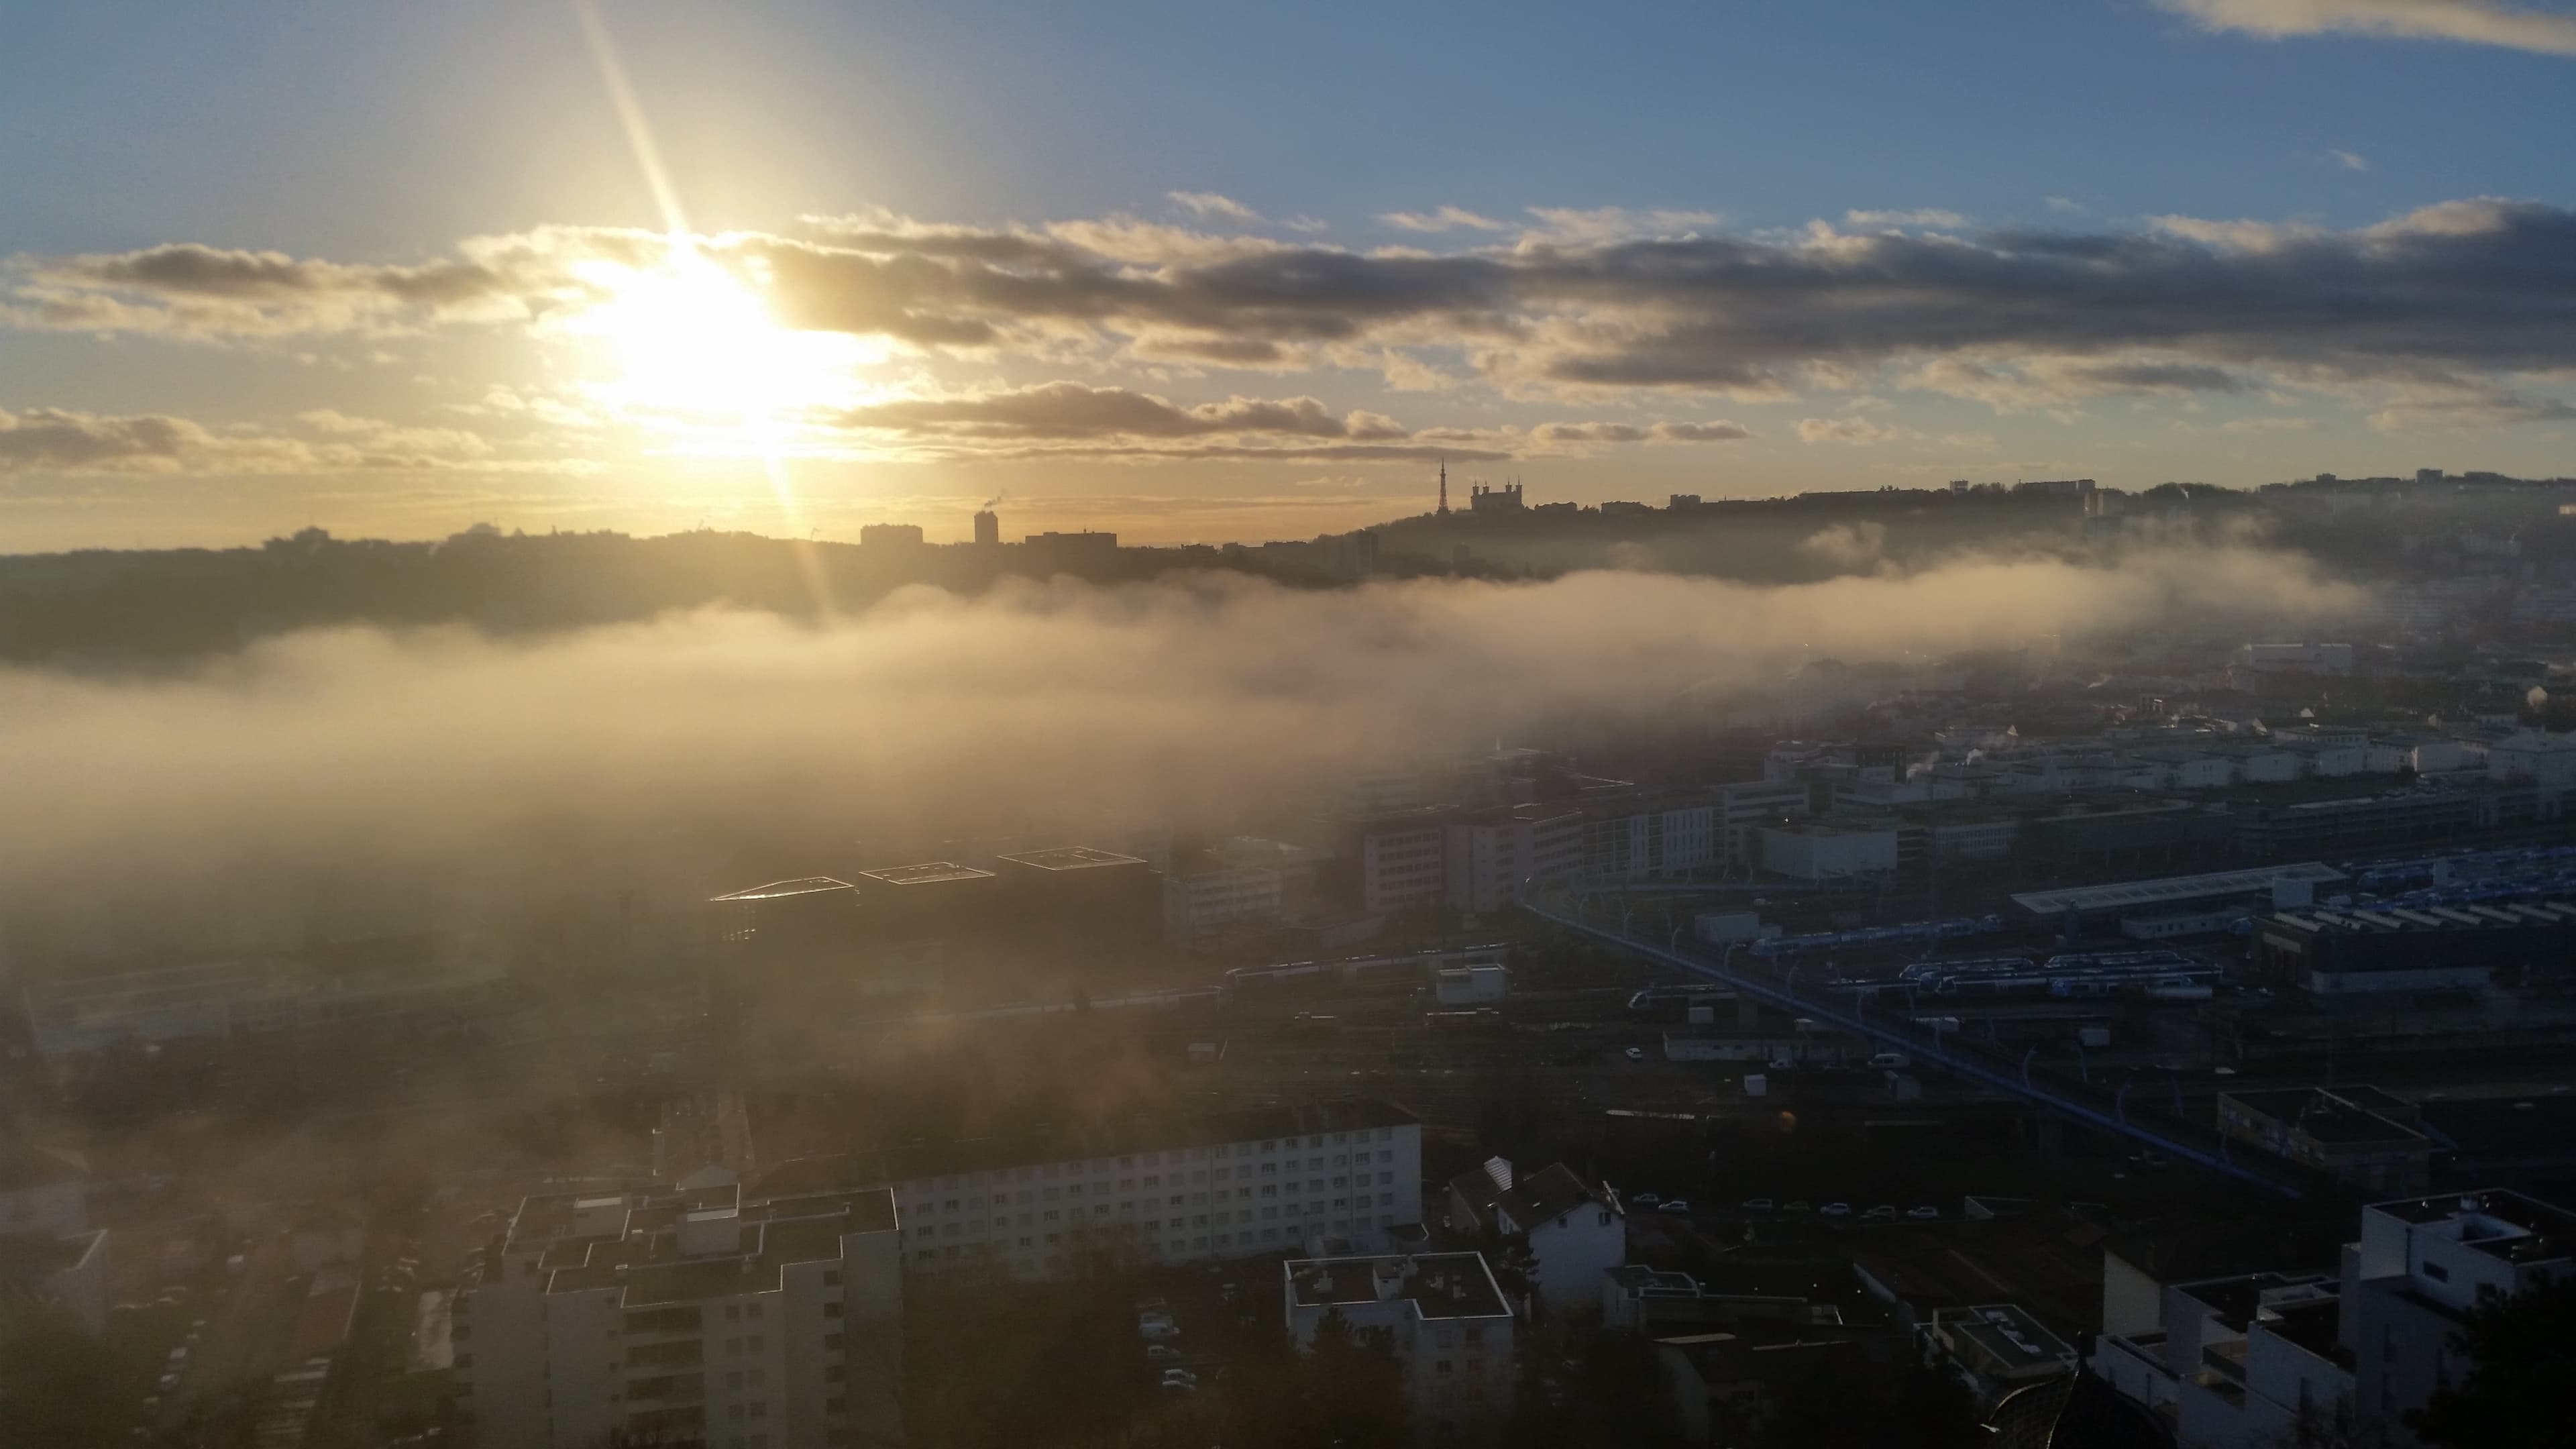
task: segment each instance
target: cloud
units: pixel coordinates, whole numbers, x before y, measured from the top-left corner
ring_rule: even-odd
[[[1883,522],[1865,520],[1856,524],[1835,524],[1812,534],[1798,545],[1799,551],[1841,569],[1856,570],[1872,567],[1883,558],[1887,531]]]
[[[2341,149],[2329,149],[2326,155],[2344,169],[2356,172],[2366,172],[2370,170],[2370,164],[2367,159],[2352,151]]]
[[[1656,441],[1679,442],[1716,442],[1745,440],[1753,436],[1749,429],[1732,421],[1698,422],[1666,422],[1655,423],[1648,432]]]
[[[2222,431],[2233,434],[2255,434],[2272,432],[2313,430],[2318,424],[2314,418],[2302,416],[2266,416],[2230,420],[2222,425]]]
[[[601,466],[591,459],[547,455],[503,456],[482,436],[457,428],[403,425],[324,410],[306,411],[298,420],[313,438],[247,425],[211,428],[194,419],[160,414],[112,415],[33,407],[17,414],[0,409],[0,473],[257,475],[444,471],[589,473]]]
[[[692,254],[755,285],[783,326],[861,335],[924,354],[1000,358],[1134,357],[1277,371],[1377,364],[1421,349],[1452,349],[1486,380],[1522,395],[1659,388],[1759,400],[1790,396],[1801,381],[1945,359],[1998,371],[1987,400],[2123,391],[2202,392],[2257,373],[2413,380],[2576,368],[2576,211],[2487,197],[2440,204],[2359,228],[2167,217],[2143,231],[1837,232],[1822,226],[1789,240],[1720,235],[1635,235],[1697,214],[1551,212],[1508,247],[1362,253],[1309,242],[1221,236],[1116,218],[1035,228],[948,226],[875,213],[809,222],[810,236],[734,233],[695,240]],[[543,326],[599,301],[602,269],[666,265],[673,243],[657,234],[590,228],[543,228],[463,243],[456,263],[369,267],[170,247],[119,256],[20,260],[9,316],[20,324],[219,335],[499,322]]]
[[[1189,405],[1129,389],[1060,381],[1015,389],[891,400],[825,414],[814,420],[834,430],[893,435],[924,456],[972,460],[1056,456],[1261,460],[1431,460],[1452,444],[1448,455],[1482,462],[1510,457],[1479,431],[1431,430],[1417,434],[1393,418],[1366,409],[1337,414],[1312,397],[1265,399],[1235,395],[1221,401]],[[1320,445],[1297,445],[1299,439],[1328,440]]]
[[[1393,212],[1380,215],[1380,220],[1400,230],[1422,233],[1435,233],[1461,229],[1491,231],[1506,231],[1512,224],[1475,213],[1452,205],[1443,205],[1431,212]]]
[[[1634,238],[1685,236],[1720,224],[1723,217],[1713,212],[1665,209],[1634,210],[1617,207],[1582,209],[1532,207],[1527,210],[1542,224],[1526,234],[1529,238],[1563,243],[1594,244]]]
[[[2046,357],[2004,363],[1965,357],[1938,358],[1905,376],[1902,385],[1984,403],[2001,413],[2031,408],[2060,408],[2085,398],[2113,394],[2233,393],[2248,390],[2248,383],[2225,369],[2207,364],[2156,358],[2093,359]]]
[[[1918,209],[1914,210],[1854,210],[1846,213],[1845,221],[1852,226],[1868,228],[1906,228],[1911,227],[1957,229],[1967,226],[1967,219],[1958,212],[1940,209]]]
[[[2045,198],[2045,204],[2050,211],[2065,215],[2080,216],[2091,215],[2090,208],[2079,202],[2064,196],[2052,195]]]
[[[1810,444],[1839,444],[1862,447],[1920,439],[1922,435],[1917,430],[1895,425],[1882,424],[1865,417],[1847,416],[1836,418],[1802,418],[1795,428],[1801,441]]]
[[[1259,212],[1241,202],[1214,192],[1175,190],[1166,194],[1175,205],[1197,217],[1222,219],[1247,224],[1261,224],[1265,220]]]
[[[2155,0],[2159,7],[2188,17],[2205,30],[2244,33],[2271,39],[2328,34],[2353,34],[2387,38],[2428,39],[2502,47],[2549,55],[2576,56],[2576,15],[2479,0]]]
[[[2370,426],[2383,431],[2482,431],[2522,423],[2576,420],[2576,405],[2557,398],[2534,398],[2499,389],[2429,389],[2403,390],[2369,418]]]

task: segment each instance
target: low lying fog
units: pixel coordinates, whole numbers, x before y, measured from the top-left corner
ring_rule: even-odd
[[[2261,616],[2263,633],[2358,601],[2353,588],[2320,578],[2303,557],[2250,545],[2142,548],[2104,565],[2045,558],[1974,558],[1780,588],[1607,570],[1522,586],[1440,581],[1300,592],[1224,574],[1115,588],[1021,582],[973,600],[913,589],[832,627],[803,627],[766,615],[714,609],[534,640],[493,640],[465,630],[333,630],[280,637],[174,681],[18,669],[0,672],[0,791],[15,826],[0,843],[0,891],[23,902],[176,871],[316,865],[434,874],[457,866],[587,874],[646,839],[822,833],[841,840],[974,828],[1028,812],[1068,822],[1105,807],[1140,822],[1220,823],[1286,789],[1420,749],[1481,748],[1565,712],[1654,711],[1691,686],[1769,678],[1818,656],[1856,662],[1991,646],[2204,613]]]

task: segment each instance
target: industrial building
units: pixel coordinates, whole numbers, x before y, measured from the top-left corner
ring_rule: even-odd
[[[2261,910],[2308,904],[2319,886],[2345,881],[2345,873],[2316,861],[2285,865],[2122,882],[2102,885],[2015,893],[2014,903],[2037,916],[2062,918],[2070,940],[2086,932],[2118,930],[2135,937],[2178,933],[2158,930],[2158,924],[2178,918],[2213,918],[2227,912],[2230,920]],[[2143,930],[2128,930],[2132,921],[2142,923]]]
[[[2337,1182],[2379,1193],[2418,1193],[2428,1187],[2435,1144],[2419,1127],[2422,1116],[2414,1104],[2373,1086],[2225,1091],[2217,1100],[2217,1124],[2223,1135],[2332,1176]]]
[[[1446,827],[1445,862],[1447,903],[1461,910],[1495,910],[1511,902],[1522,880],[1559,881],[1575,873],[1583,862],[1587,825],[1581,811],[1549,804],[1524,804],[1464,813],[1451,819]]]
[[[2513,985],[2561,975],[2576,947],[2576,902],[2540,902],[2451,905],[2320,908],[2266,915],[2253,923],[2256,959],[2262,975],[2277,983],[2320,996],[2375,992],[2480,989],[2500,979]]]
[[[1155,939],[1160,919],[1161,883],[1148,863],[1139,857],[1085,846],[1065,846],[998,856],[994,862],[1011,928],[1029,944],[1042,946],[1049,955],[1095,955],[1130,951]]]

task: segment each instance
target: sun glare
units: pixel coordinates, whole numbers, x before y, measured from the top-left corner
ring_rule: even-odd
[[[663,267],[644,270],[613,266],[588,278],[606,297],[568,325],[601,347],[604,376],[593,387],[630,416],[654,422],[701,445],[723,448],[730,442],[775,448],[794,428],[799,414],[809,409],[854,401],[867,392],[852,370],[876,359],[852,337],[782,328],[754,284],[698,252],[681,250]]]

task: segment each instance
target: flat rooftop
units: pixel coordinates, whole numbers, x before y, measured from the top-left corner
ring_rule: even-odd
[[[713,897],[718,902],[765,900],[856,889],[852,884],[832,878],[817,876],[775,882]]]
[[[995,873],[951,862],[929,862],[860,872],[862,879],[874,880],[887,885],[909,886],[978,879],[993,879]]]
[[[1003,855],[998,859],[1044,871],[1057,872],[1116,866],[1143,866],[1148,864],[1140,858],[1085,846],[1069,846]]]
[[[2321,862],[2305,862],[2278,866],[2135,881],[2059,890],[2016,893],[2013,902],[2038,915],[2052,915],[2071,910],[2084,913],[2266,892],[2277,882],[2305,882],[2315,885],[2344,881],[2345,873]]]
[[[2485,1190],[2372,1204],[2367,1210],[2389,1214],[2417,1227],[2434,1229],[2482,1252],[2517,1264],[2554,1261],[2576,1254],[2576,1213],[2509,1190]]]
[[[2076,1356],[2072,1347],[2016,1304],[1991,1304],[1960,1308],[1941,1308],[1934,1310],[1934,1332],[1952,1335],[1974,1344],[2009,1373],[2072,1365]]]
[[[1283,1266],[1293,1307],[1308,1308],[1407,1300],[1424,1320],[1509,1316],[1499,1288],[1480,1252],[1287,1260]]]
[[[2429,1149],[2432,1142],[2414,1129],[2340,1093],[2314,1088],[2286,1088],[2223,1093],[2224,1097],[2252,1111],[2285,1123],[2321,1143],[2337,1146],[2396,1143]]]
[[[1213,1113],[1166,1115],[1067,1125],[1032,1123],[1020,1130],[981,1137],[903,1144],[882,1150],[883,1180],[896,1183],[925,1182],[938,1176],[1255,1141],[1292,1139],[1419,1124],[1416,1116],[1382,1100],[1359,1099],[1298,1106],[1265,1107]]]

